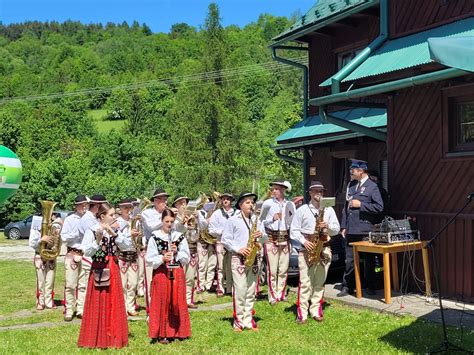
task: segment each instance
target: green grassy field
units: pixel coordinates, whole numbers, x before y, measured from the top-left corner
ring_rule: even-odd
[[[152,344],[147,336],[147,323],[143,320],[129,321],[129,346],[120,352],[133,354],[159,351],[163,353],[236,353],[242,354],[279,353],[309,354],[318,353],[425,353],[442,340],[441,325],[424,321],[408,316],[398,317],[365,309],[354,309],[336,301],[326,308],[324,323],[309,322],[305,325],[295,324],[295,293],[290,293],[290,302],[271,306],[264,300],[258,301],[255,308],[260,332],[250,332],[236,333],[232,332],[232,308],[216,311],[191,311],[192,338],[184,341],[178,341],[168,345]],[[33,266],[30,262],[0,261],[0,353],[48,353],[57,354],[78,350],[76,345],[80,324],[63,323],[61,306],[57,310],[37,312],[34,308],[34,286],[35,280]],[[459,329],[449,328],[450,340],[459,344],[466,348],[474,349],[474,332],[466,330],[462,333]],[[5,330],[1,327],[25,324],[29,325],[42,322],[51,322],[53,326],[34,329]],[[62,297],[63,273],[63,263],[59,261],[56,282],[56,301]],[[217,299],[214,295],[210,295],[205,305],[231,301],[230,297]]]
[[[97,110],[90,110],[89,115],[94,121],[99,133],[107,133],[113,129],[119,130],[123,128],[126,124],[126,120],[116,120],[112,121],[108,120],[104,120],[108,111],[103,109],[99,109]]]

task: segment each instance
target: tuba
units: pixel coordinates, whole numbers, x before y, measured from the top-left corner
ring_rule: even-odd
[[[143,230],[143,226],[140,220],[141,219],[141,215],[145,209],[147,209],[152,203],[149,199],[145,198],[143,198],[140,204],[139,211],[139,213],[135,214],[132,219],[130,229],[134,229],[138,230],[139,234],[136,238],[133,238],[133,242],[136,249],[138,253],[143,247],[143,238],[144,234]]]
[[[215,191],[211,193],[214,201],[214,206],[211,211],[210,210],[208,214],[207,217],[209,219],[215,211],[222,207],[222,203],[221,198],[220,200],[221,194]],[[205,243],[210,244],[216,244],[217,240],[217,238],[213,236],[209,233],[208,229],[204,229],[201,233],[201,238]]]
[[[60,253],[61,247],[61,238],[60,236],[61,226],[56,223],[53,223],[51,220],[54,207],[57,203],[52,201],[41,200],[42,212],[41,237],[48,235],[53,237],[53,241],[52,246],[43,241],[40,242],[39,253],[42,259],[47,261],[51,261],[55,260]]]

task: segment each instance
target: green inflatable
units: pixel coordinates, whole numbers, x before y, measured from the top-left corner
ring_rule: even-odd
[[[18,189],[22,179],[22,166],[20,161],[15,153],[6,147],[0,145],[0,205],[4,204],[8,198],[12,196]]]

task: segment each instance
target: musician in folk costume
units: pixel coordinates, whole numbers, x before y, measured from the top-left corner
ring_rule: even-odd
[[[99,223],[96,216],[99,209],[102,204],[107,202],[106,198],[102,195],[98,194],[94,194],[89,201],[89,208],[80,219],[78,224],[79,240],[83,242],[85,233],[89,230],[95,230]],[[84,254],[81,260],[81,267],[79,277],[77,293],[77,303],[76,314],[77,318],[82,318],[84,305],[92,262],[91,258]]]
[[[41,230],[32,228],[29,239],[29,246],[35,250],[34,263],[36,274],[36,309],[40,311],[46,309],[55,309],[56,307],[54,303],[54,284],[56,272],[56,258],[50,260],[44,258],[40,253],[40,247],[43,242],[47,249],[54,244],[54,238],[60,238],[60,233],[62,226],[62,221],[57,219],[52,219],[56,216],[52,215],[51,221],[47,221],[51,224],[50,235],[42,235]]]
[[[320,201],[326,190],[321,182],[313,181],[309,188],[310,202],[300,207],[293,218],[290,229],[290,235],[292,244],[298,253],[298,262],[300,278],[296,304],[297,306],[297,324],[303,324],[307,322],[308,312],[314,320],[321,322],[324,318],[321,301],[324,291],[324,286],[331,261],[332,255],[329,243],[329,237],[339,234],[340,226],[333,207],[320,207]]]
[[[167,343],[171,340],[191,337],[191,328],[189,314],[186,299],[186,291],[184,267],[190,260],[190,255],[186,237],[182,234],[172,229],[175,221],[175,213],[169,209],[165,209],[162,214],[162,225],[160,229],[153,232],[148,244],[146,258],[147,264],[153,268],[153,275],[148,336],[153,339],[157,339],[161,343]]]
[[[175,223],[176,230],[184,235],[187,241],[190,254],[189,262],[185,266],[186,290],[186,300],[188,307],[193,309],[197,308],[195,301],[196,282],[197,278],[198,264],[197,242],[199,238],[199,233],[196,218],[197,214],[189,215],[189,216],[185,213],[189,198],[183,195],[179,195],[175,199],[171,206],[178,211]]]
[[[259,220],[259,216],[252,212],[257,197],[255,194],[244,192],[237,198],[236,207],[241,212],[229,218],[225,225],[221,240],[224,247],[232,253],[232,259],[231,263],[233,280],[234,331],[241,332],[245,329],[249,329],[255,331],[259,330],[253,318],[253,311],[255,300],[255,296],[256,284],[259,266],[257,262],[256,254],[257,250],[261,247],[260,240],[264,235],[264,230],[263,225]]]
[[[285,193],[291,186],[288,181],[278,180],[270,183],[272,195],[272,198],[267,200],[263,203],[262,209],[268,211],[264,220],[265,230],[268,236],[268,240],[264,245],[264,253],[266,258],[268,291],[268,301],[273,305],[280,301],[286,300],[286,288],[290,255],[289,230],[289,226],[288,216],[285,216],[285,212],[288,207],[292,207],[293,214],[295,210],[294,203],[285,199]]]
[[[143,232],[146,240],[148,244],[148,242],[152,236],[152,232],[156,231],[162,227],[162,215],[163,211],[167,208],[167,202],[169,195],[164,189],[158,187],[155,191],[151,199],[153,204],[153,208],[149,208],[142,212],[141,217],[141,221],[143,228]],[[152,277],[153,270],[151,266],[146,265],[145,272],[145,297],[147,310],[147,314],[149,312],[150,298],[151,285]]]
[[[127,314],[130,316],[134,316],[138,315],[136,308],[136,294],[138,283],[138,257],[136,239],[139,233],[137,230],[131,228],[131,212],[133,208],[133,199],[124,199],[119,202],[120,215],[117,219],[118,227],[120,232],[125,238],[130,239],[126,246],[119,247],[118,257],[118,261],[122,283],[123,292]]]
[[[137,297],[143,297],[145,294],[145,274],[146,264],[145,260],[146,248],[146,238],[142,237],[142,241],[141,244],[137,244],[138,250],[137,249],[138,257],[138,275],[137,294],[136,292]],[[132,215],[136,212],[137,214],[141,214],[140,205],[140,200],[136,199],[132,199],[133,208]],[[141,223],[141,215],[140,219],[137,223],[137,228]]]
[[[92,261],[90,277],[89,277],[83,316],[78,343],[78,347],[97,348],[120,348],[128,345],[128,325],[119,267],[118,266],[118,248],[125,250],[133,245],[131,238],[121,233],[115,219],[115,208],[108,203],[101,203],[96,214],[97,224],[86,231],[81,245],[85,256],[89,257]]]
[[[83,252],[81,248],[81,243],[82,241],[80,237],[78,227],[81,217],[85,214],[89,207],[89,198],[84,195],[79,195],[75,198],[74,205],[74,212],[65,218],[62,230],[61,231],[61,239],[66,244],[67,252],[64,259],[65,277],[65,285],[64,296],[65,300],[64,319],[66,322],[72,321],[77,305],[77,292],[79,280],[79,276],[81,272]]]
[[[198,293],[208,292],[211,288],[214,280],[217,261],[215,245],[207,243],[202,237],[203,231],[208,230],[207,212],[203,209],[197,211],[198,221],[198,227],[200,235],[199,241],[197,242],[198,254]]]
[[[221,208],[215,211],[210,218],[209,225],[209,233],[216,238],[216,246],[215,244],[217,261],[217,297],[223,296],[226,293],[232,293],[232,277],[230,265],[231,259],[230,254],[224,247],[221,241],[221,237],[226,223],[229,218],[233,216],[236,211],[232,206],[232,203],[234,199],[233,195],[229,193],[224,193],[220,196]],[[225,278],[225,289],[224,286],[224,276]]]

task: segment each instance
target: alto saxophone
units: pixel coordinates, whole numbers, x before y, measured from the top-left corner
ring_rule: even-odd
[[[258,212],[255,215],[255,219],[249,231],[249,236],[247,246],[248,249],[250,249],[250,255],[244,258],[244,263],[246,267],[251,267],[254,265],[257,254],[261,246],[258,240],[254,236],[257,231],[257,227],[258,221],[260,217],[261,209],[256,211]]]
[[[305,258],[307,263],[309,267],[316,265],[321,261],[325,264],[330,261],[322,252],[324,247],[325,242],[327,242],[329,235],[326,228],[322,228],[318,225],[324,220],[324,215],[325,209],[323,206],[319,211],[318,217],[316,218],[315,225],[315,230],[309,241],[315,244],[312,250],[305,253]]]
[[[51,245],[48,245],[48,243],[43,241],[40,242],[39,253],[42,259],[47,261],[51,261],[55,260],[60,253],[61,247],[61,238],[60,236],[61,226],[51,221],[53,211],[54,207],[57,203],[53,201],[40,200],[42,208],[42,216],[41,233],[41,237],[47,235],[52,237],[53,241]]]

